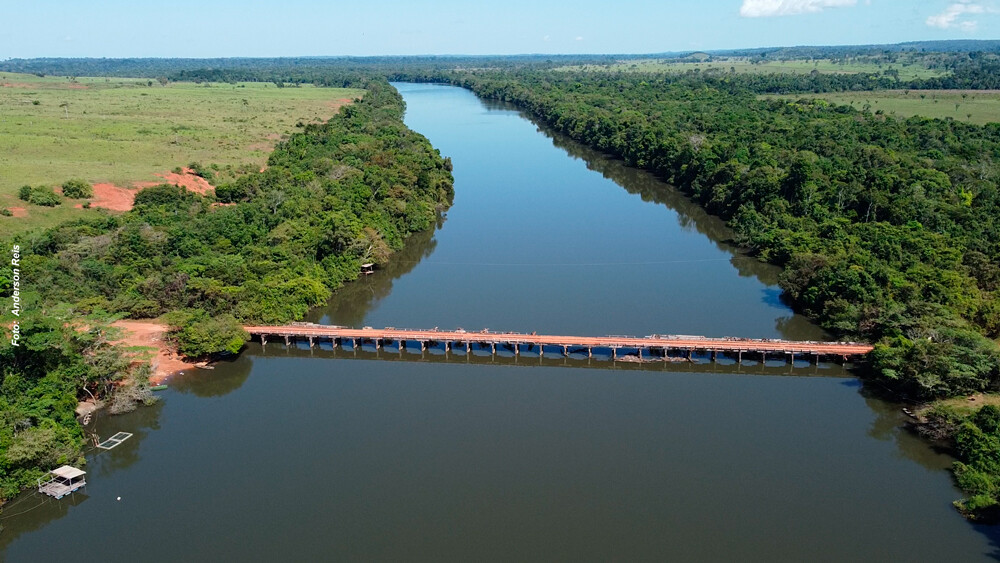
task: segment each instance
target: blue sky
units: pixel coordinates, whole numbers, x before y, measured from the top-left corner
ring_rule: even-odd
[[[553,2],[542,0],[514,0],[477,3],[448,0],[356,0],[351,2],[227,0],[111,1],[0,0],[0,13],[5,15],[0,31],[0,59],[16,57],[205,57],[334,55],[574,53],[636,53],[771,46],[857,44],[964,38],[1000,39],[1000,0],[640,0]]]

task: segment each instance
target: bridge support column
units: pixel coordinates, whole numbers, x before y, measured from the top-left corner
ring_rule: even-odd
[[[711,358],[712,362],[717,362],[717,356],[718,352],[717,350],[713,350],[711,354]]]
[[[466,343],[466,354],[469,355],[471,354],[471,343],[472,342],[468,341]]]
[[[314,343],[314,338],[310,336],[308,339],[310,349],[314,348],[315,342]]]
[[[445,344],[445,353],[447,354],[451,352],[452,350],[452,344],[450,341],[446,341]]]
[[[284,338],[286,346],[286,347],[290,346],[290,337],[286,335]]]
[[[495,342],[492,342],[491,345],[491,351],[492,355],[496,355],[497,353],[497,346]]]
[[[421,341],[421,351],[422,353],[426,351],[427,349],[427,342],[425,341]]]
[[[267,340],[267,339],[266,335],[262,334],[260,336],[262,347],[266,346]]]
[[[519,345],[516,341],[514,344],[513,342],[513,351],[515,356],[519,356]]]
[[[742,359],[742,350],[739,350],[738,353],[738,363],[740,363],[741,365]]]
[[[593,354],[592,349],[592,347],[587,347],[587,349],[588,359],[592,358]]]
[[[568,358],[569,354],[568,346],[563,346],[563,356]]]
[[[612,348],[612,358],[613,360],[617,360],[617,348],[613,347]]]
[[[540,359],[543,355],[544,351],[544,345],[542,344],[538,344],[538,352]]]

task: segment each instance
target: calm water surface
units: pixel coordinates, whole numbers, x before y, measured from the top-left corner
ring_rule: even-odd
[[[160,404],[128,415],[98,417],[90,429],[105,437],[121,429],[136,435],[115,450],[89,455],[87,491],[63,502],[23,496],[5,510],[0,544],[5,561],[430,560],[847,560],[976,561],[997,556],[997,532],[969,525],[949,505],[959,495],[946,470],[951,461],[900,429],[899,408],[871,398],[837,366],[621,365],[549,358],[473,358],[376,352],[253,346],[236,361],[173,379]],[[538,128],[514,110],[482,103],[465,90],[435,85],[398,85],[408,104],[406,121],[455,162],[456,202],[436,232],[417,235],[386,269],[346,288],[312,320],[346,325],[514,330],[593,335],[671,333],[812,339],[825,335],[780,302],[775,271],[724,245],[727,229],[656,180]]]

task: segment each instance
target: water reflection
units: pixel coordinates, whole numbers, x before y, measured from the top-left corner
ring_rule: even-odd
[[[415,233],[410,236],[401,250],[392,255],[388,263],[380,266],[373,274],[364,276],[353,282],[349,282],[337,290],[326,306],[314,309],[306,315],[305,321],[332,324],[335,318],[336,323],[351,326],[361,326],[370,310],[391,293],[394,281],[413,270],[420,261],[430,256],[438,245],[433,235],[443,224],[446,217],[442,214],[438,218],[435,228],[422,232]]]
[[[639,195],[643,201],[663,205],[676,212],[677,224],[686,231],[702,234],[714,243],[717,248],[732,255],[731,262],[741,277],[754,277],[766,285],[773,286],[777,284],[781,269],[747,255],[732,243],[733,232],[722,219],[709,213],[681,192],[650,172],[628,166],[620,160],[575,141],[544,124],[536,121],[523,112],[518,112],[526,119],[532,120],[538,131],[550,138],[555,146],[563,150],[572,157],[584,161],[588,169],[595,171],[625,189],[628,193]],[[494,109],[517,110],[508,104],[488,102],[487,107]]]
[[[218,362],[213,365],[213,369],[194,369],[175,376],[169,380],[169,384],[173,389],[183,393],[189,393],[199,397],[221,397],[241,387],[250,375],[254,363],[246,352],[239,356]]]
[[[151,432],[159,429],[159,420],[163,407],[162,401],[147,407],[141,407],[130,413],[112,416],[105,411],[98,411],[90,425],[84,428],[89,445],[85,448],[87,463],[83,468],[87,473],[88,480],[105,478],[117,471],[130,467],[141,459],[139,452],[142,439]],[[89,499],[86,487],[61,499],[55,499],[41,494],[31,489],[23,493],[4,506],[0,518],[3,528],[0,534],[0,552],[21,535],[39,529],[68,514],[71,510]],[[120,431],[130,432],[134,435],[111,450],[97,449],[94,444]]]

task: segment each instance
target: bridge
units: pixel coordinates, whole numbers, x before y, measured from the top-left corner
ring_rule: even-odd
[[[246,331],[266,346],[269,338],[283,339],[286,346],[297,340],[308,341],[311,348],[325,339],[335,346],[349,346],[355,349],[367,344],[373,345],[378,349],[397,351],[401,354],[412,346],[414,351],[424,352],[433,347],[443,348],[444,352],[471,354],[475,351],[486,351],[494,355],[504,351],[517,355],[528,353],[540,356],[554,354],[568,357],[575,354],[593,357],[595,350],[606,352],[612,360],[629,361],[676,361],[691,360],[695,354],[710,357],[713,362],[722,355],[742,362],[744,353],[763,360],[780,356],[794,363],[796,356],[815,359],[817,363],[823,358],[846,361],[863,357],[873,349],[871,345],[853,342],[827,342],[737,338],[730,337],[716,338],[683,335],[621,336],[588,337],[481,331],[399,329],[392,327],[377,329],[371,327],[355,328],[307,323],[294,323],[280,326],[244,326]]]

